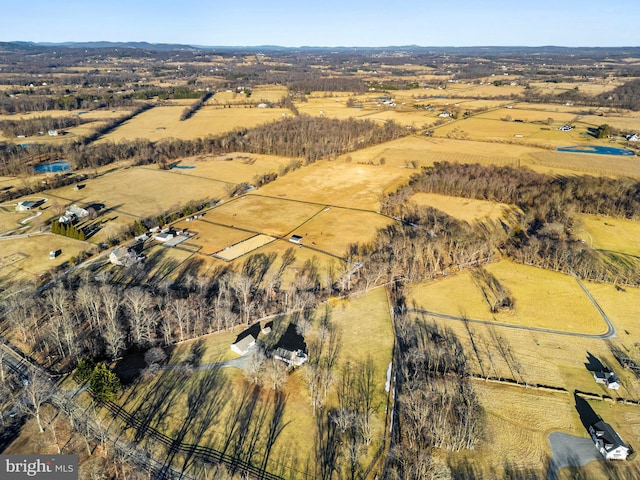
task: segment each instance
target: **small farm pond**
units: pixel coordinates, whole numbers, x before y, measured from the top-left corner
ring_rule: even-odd
[[[557,148],[557,152],[585,153],[610,155],[631,156],[635,155],[633,151],[628,149],[622,148],[599,146],[573,146],[569,147],[561,147]]]
[[[44,164],[34,167],[34,171],[37,173],[57,173],[67,171],[71,169],[71,165],[66,161],[58,161],[50,163]]]

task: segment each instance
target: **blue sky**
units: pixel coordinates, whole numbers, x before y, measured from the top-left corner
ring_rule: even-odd
[[[43,0],[31,0],[18,4],[0,0],[0,9],[3,13],[0,41],[14,40],[60,42],[67,41],[140,41],[207,45],[356,46],[420,45],[427,46],[515,45],[608,46],[640,46],[640,32],[637,0],[620,0],[616,2],[560,0],[477,0],[435,1],[325,0],[311,2],[284,0],[208,0],[114,0],[110,1],[70,0],[58,4]]]

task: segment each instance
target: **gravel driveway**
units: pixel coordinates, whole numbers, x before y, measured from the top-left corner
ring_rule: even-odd
[[[554,432],[549,435],[549,441],[552,453],[552,459],[547,474],[547,480],[555,480],[560,469],[567,466],[582,466],[594,460],[598,460],[603,458],[593,442],[590,438],[584,438],[558,432]]]

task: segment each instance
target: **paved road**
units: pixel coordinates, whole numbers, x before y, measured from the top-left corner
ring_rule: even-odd
[[[583,466],[594,460],[602,459],[602,456],[590,438],[583,438],[559,432],[554,432],[549,435],[548,441],[551,447],[552,455],[551,462],[547,471],[547,480],[556,480],[559,472],[561,468],[569,466]]]

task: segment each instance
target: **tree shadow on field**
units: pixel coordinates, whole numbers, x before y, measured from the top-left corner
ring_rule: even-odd
[[[604,371],[606,368],[604,364],[595,356],[589,352],[587,352],[587,361],[584,365],[588,371],[593,372]]]
[[[597,422],[601,420],[601,419],[592,408],[587,401],[574,392],[575,407],[580,417],[581,422],[587,432],[590,426]]]
[[[547,458],[540,467],[525,467],[509,460],[505,460],[501,466],[488,465],[478,465],[469,459],[464,459],[448,465],[451,471],[452,478],[456,480],[483,480],[488,479],[523,480],[542,480],[546,478],[546,471],[545,464],[549,464]]]

